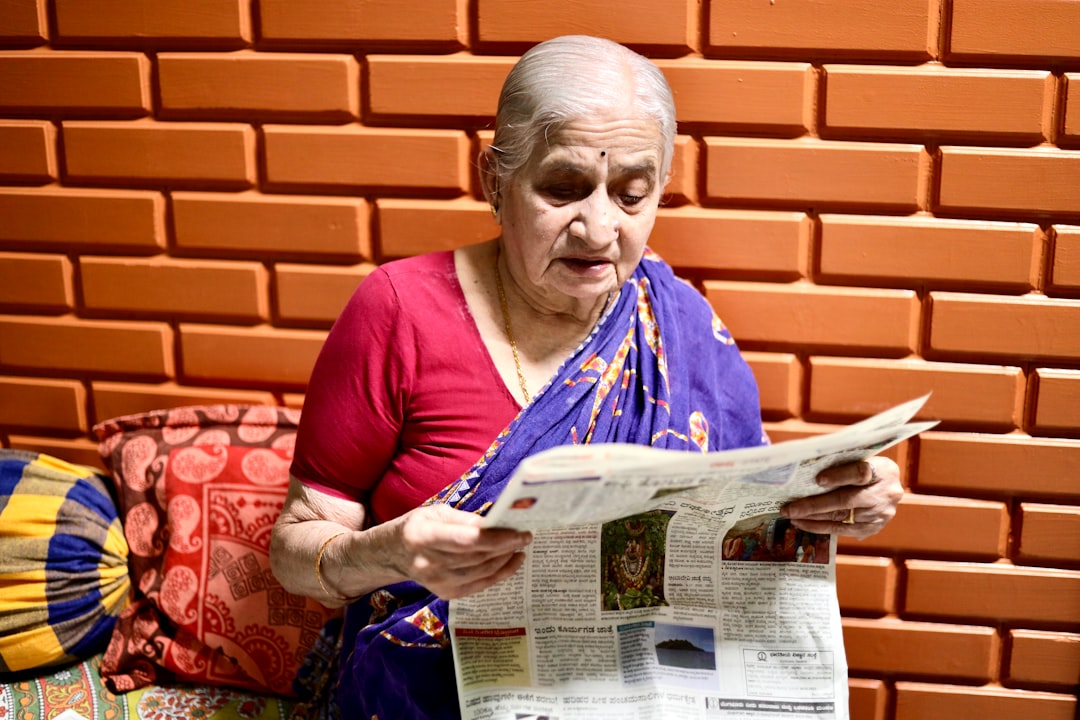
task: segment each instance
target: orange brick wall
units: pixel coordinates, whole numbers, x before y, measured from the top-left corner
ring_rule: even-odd
[[[232,0],[0,0],[0,443],[96,463],[89,427],[103,419],[154,408],[215,401],[301,403],[307,376],[327,329],[357,282],[385,259],[482,240],[495,233],[475,176],[474,157],[487,140],[500,81],[518,53],[557,33],[590,32],[626,43],[657,59],[676,92],[680,125],[674,179],[652,245],[705,293],[734,332],[760,380],[765,419],[776,440],[819,432],[932,390],[925,414],[942,425],[895,452],[911,491],[888,530],[864,542],[844,541],[838,566],[855,720],[1074,719],[1080,670],[1080,1],[1071,0]]]

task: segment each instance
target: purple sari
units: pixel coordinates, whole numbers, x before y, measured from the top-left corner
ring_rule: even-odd
[[[559,444],[621,442],[692,451],[712,451],[762,444],[763,437],[756,383],[730,336],[705,299],[693,287],[678,279],[660,258],[648,252],[602,320],[551,381],[513,420],[471,469],[428,502],[445,503],[462,510],[484,513],[523,458]],[[404,582],[375,591],[348,607],[335,703],[342,718],[460,718],[447,619],[448,603],[414,582]]]

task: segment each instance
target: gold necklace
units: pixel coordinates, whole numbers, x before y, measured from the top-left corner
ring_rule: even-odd
[[[497,253],[495,267],[495,277],[505,329],[511,348],[519,385],[526,405],[530,403],[530,396],[520,360],[518,350],[511,327],[508,305],[505,294],[498,262],[499,257]]]

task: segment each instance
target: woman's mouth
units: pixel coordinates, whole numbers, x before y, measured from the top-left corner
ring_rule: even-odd
[[[580,271],[587,271],[611,264],[609,260],[598,258],[576,258],[570,257],[568,258],[563,258],[563,262],[569,265],[573,268]]]

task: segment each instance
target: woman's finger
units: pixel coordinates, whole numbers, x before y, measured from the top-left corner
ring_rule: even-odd
[[[885,521],[878,519],[865,521],[861,518],[852,524],[846,524],[841,522],[831,521],[805,520],[793,520],[792,524],[801,530],[818,534],[830,534],[850,536],[860,539],[870,536],[880,531],[885,526]]]
[[[476,592],[500,581],[515,573],[524,560],[524,553],[514,552],[492,557],[474,565],[455,567],[444,565],[426,564],[420,558],[412,578],[443,598],[459,597]]]
[[[491,565],[491,572],[467,579],[458,578],[455,582],[451,582],[435,587],[424,585],[441,598],[450,599],[467,596],[484,590],[512,576],[519,570],[525,559],[524,553],[516,552],[499,559],[500,563]]]
[[[820,486],[826,488],[835,488],[845,486],[868,486],[883,482],[899,482],[899,469],[895,462],[888,458],[879,456],[875,456],[866,460],[833,467],[825,470],[818,474],[817,481]]]
[[[799,519],[840,522],[846,518],[850,509],[861,504],[859,500],[859,488],[842,487],[830,492],[806,497],[795,500],[784,506],[780,511],[783,516],[794,520]]]
[[[410,552],[428,552],[446,555],[461,554],[468,555],[476,553],[490,555],[516,550],[531,542],[531,533],[501,528],[480,528],[481,518],[473,514],[443,506],[417,508],[406,516],[402,531],[402,542]]]

